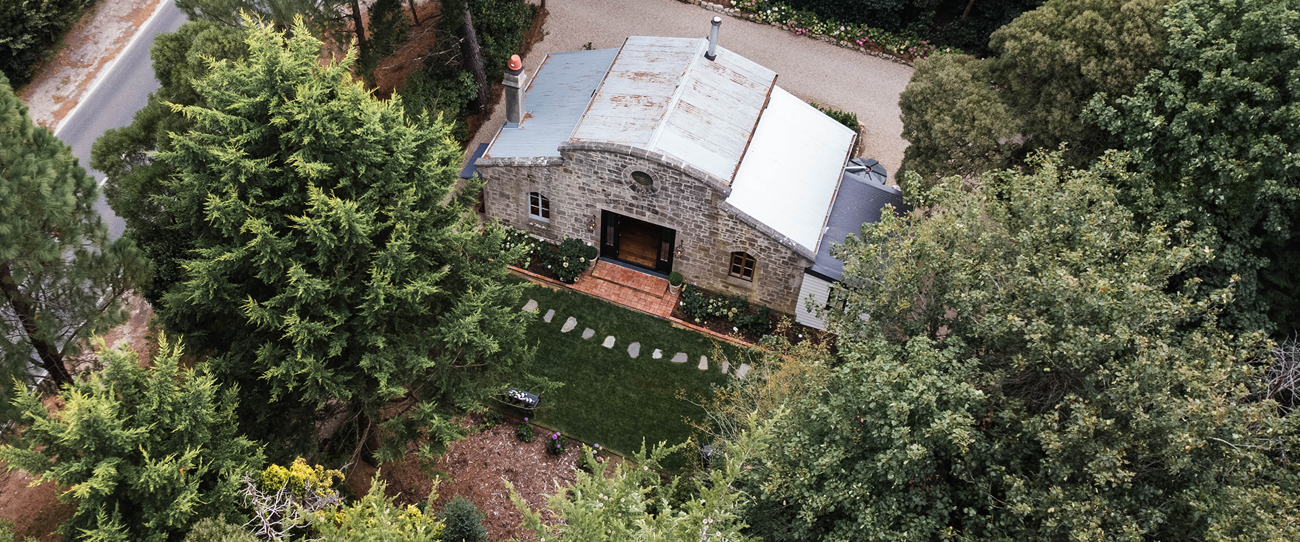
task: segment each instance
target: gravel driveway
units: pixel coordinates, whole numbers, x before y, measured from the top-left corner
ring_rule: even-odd
[[[898,98],[912,75],[912,68],[794,34],[776,27],[724,15],[719,41],[721,45],[777,72],[777,84],[803,99],[855,113],[866,129],[860,154],[877,159],[889,169],[891,185],[907,144],[901,137],[902,126]],[[618,48],[629,35],[688,37],[707,37],[711,18],[717,13],[675,0],[549,0],[545,3],[550,14],[544,27],[545,36],[524,60],[530,76],[547,53],[580,50],[589,42],[596,48]],[[489,141],[504,121],[504,107],[497,106],[491,119],[478,134],[470,149]],[[489,74],[490,78],[500,78],[500,74]]]

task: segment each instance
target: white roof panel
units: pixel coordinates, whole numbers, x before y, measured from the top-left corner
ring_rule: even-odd
[[[840,180],[842,169],[848,157],[856,133],[779,87],[774,87],[769,101],[733,181],[728,203],[802,246],[815,253]]]

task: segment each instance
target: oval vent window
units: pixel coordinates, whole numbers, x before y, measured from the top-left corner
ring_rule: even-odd
[[[632,179],[640,185],[646,187],[650,187],[653,185],[653,181],[650,175],[642,171],[635,171],[631,173]]]

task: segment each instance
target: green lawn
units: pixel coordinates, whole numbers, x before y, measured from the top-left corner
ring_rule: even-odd
[[[714,352],[719,348],[736,367],[741,351],[732,345],[716,341],[693,331],[674,328],[669,322],[578,293],[531,285],[523,298],[537,300],[539,317],[527,332],[531,343],[538,345],[533,373],[564,383],[562,388],[543,397],[541,406],[535,414],[536,421],[584,441],[629,454],[639,450],[643,437],[650,446],[665,439],[670,445],[685,441],[694,431],[683,421],[686,416],[698,421],[704,417],[700,408],[678,397],[679,393],[699,404],[712,394],[712,384],[720,384],[732,376],[722,375]],[[566,334],[560,330],[568,317],[577,318],[578,326]],[[628,346],[637,341],[642,347],[636,360],[629,357]],[[669,361],[678,352],[689,354],[687,363],[673,363]],[[703,372],[697,368],[701,354],[709,357],[709,369]],[[609,334],[617,338],[612,350],[601,345]],[[585,340],[580,337],[587,327],[595,330],[595,336]],[[678,469],[685,464],[679,457],[665,466]],[[557,312],[548,324],[541,317],[553,308]],[[656,347],[664,352],[661,359],[651,358]]]

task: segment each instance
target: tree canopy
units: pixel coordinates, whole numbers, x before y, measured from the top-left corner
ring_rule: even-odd
[[[37,372],[46,374],[56,385],[72,382],[72,369],[67,362],[78,355],[90,336],[104,331],[124,318],[119,302],[136,284],[148,279],[149,265],[129,240],[109,240],[106,226],[93,208],[97,197],[97,182],[80,167],[68,148],[46,128],[33,126],[25,107],[12,92],[7,80],[0,74],[0,296],[0,361],[6,381],[13,378],[32,385]]]
[[[1090,109],[1094,120],[1116,138],[1121,147],[1140,153],[1139,169],[1149,174],[1149,182],[1134,188],[1125,200],[1137,211],[1164,221],[1189,220],[1200,230],[1215,234],[1218,257],[1195,270],[1198,276],[1219,288],[1235,283],[1236,300],[1224,313],[1225,324],[1239,330],[1272,329],[1285,336],[1300,327],[1300,284],[1294,271],[1300,260],[1300,105],[1300,0],[1247,0],[1225,3],[1197,0],[1179,0],[1162,23],[1168,36],[1168,52],[1163,69],[1151,73],[1135,90],[1111,104],[1105,96],[1097,96]]]
[[[190,237],[194,249],[181,264],[185,277],[163,295],[161,312],[168,329],[187,332],[213,353],[209,363],[219,375],[265,390],[266,398],[314,408],[331,402],[363,409],[361,420],[379,420],[378,409],[391,399],[406,398],[389,430],[406,436],[388,440],[400,453],[408,439],[427,432],[430,452],[459,432],[442,414],[449,408],[470,409],[512,380],[531,355],[522,335],[529,315],[516,308],[522,285],[507,281],[499,228],[479,228],[464,196],[477,191],[472,185],[453,196],[462,152],[440,120],[406,118],[400,100],[378,101],[349,75],[352,53],[339,62],[320,63],[321,44],[298,24],[291,37],[269,28],[249,30],[247,60],[217,61],[195,86],[202,105],[174,106],[194,123],[188,132],[173,134],[172,148],[156,157],[177,172],[163,183],[171,197],[162,208],[178,222],[173,233]],[[357,430],[360,442],[375,430],[365,423]]]
[[[1056,149],[1063,141],[1070,144],[1067,163],[1081,165],[1106,149],[1107,137],[1080,117],[1094,95],[1102,91],[1116,98],[1138,85],[1149,69],[1159,66],[1165,46],[1164,28],[1159,24],[1168,0],[1050,0],[1036,9],[1025,13],[993,33],[990,43],[992,53],[986,60],[942,55],[918,62],[916,72],[900,100],[904,125],[904,138],[910,142],[901,170],[921,174],[923,189],[944,175],[977,175],[987,170],[1017,165],[1034,149]]]
[[[1108,154],[1090,170],[1069,170],[1055,153],[1032,158],[1030,173],[1004,172],[984,178],[982,185],[966,190],[959,179],[949,179],[915,202],[923,211],[901,219],[888,214],[837,249],[845,263],[845,280],[834,294],[847,303],[831,317],[840,335],[838,359],[824,361],[828,369],[785,403],[789,413],[772,417],[770,446],[744,486],[758,499],[745,518],[772,540],[930,540],[941,537],[995,539],[1294,539],[1299,488],[1296,465],[1286,458],[1298,443],[1297,418],[1260,399],[1261,376],[1254,366],[1269,360],[1261,334],[1237,336],[1217,328],[1217,314],[1233,295],[1230,290],[1203,291],[1197,278],[1171,284],[1185,270],[1215,256],[1185,226],[1139,225],[1118,200],[1116,187],[1137,182],[1122,155]]]
[[[76,513],[60,530],[71,539],[160,542],[180,538],[200,517],[237,516],[236,491],[242,474],[261,469],[261,449],[239,434],[234,420],[237,388],[221,388],[211,375],[181,368],[182,347],[179,342],[169,343],[163,337],[152,368],[142,368],[133,350],[126,348],[103,351],[107,369],[63,390],[63,407],[52,413],[39,397],[20,386],[15,403],[24,414],[20,422],[26,425],[18,445],[0,447],[0,457],[11,470],[18,469],[68,488],[59,498],[77,503]]]

